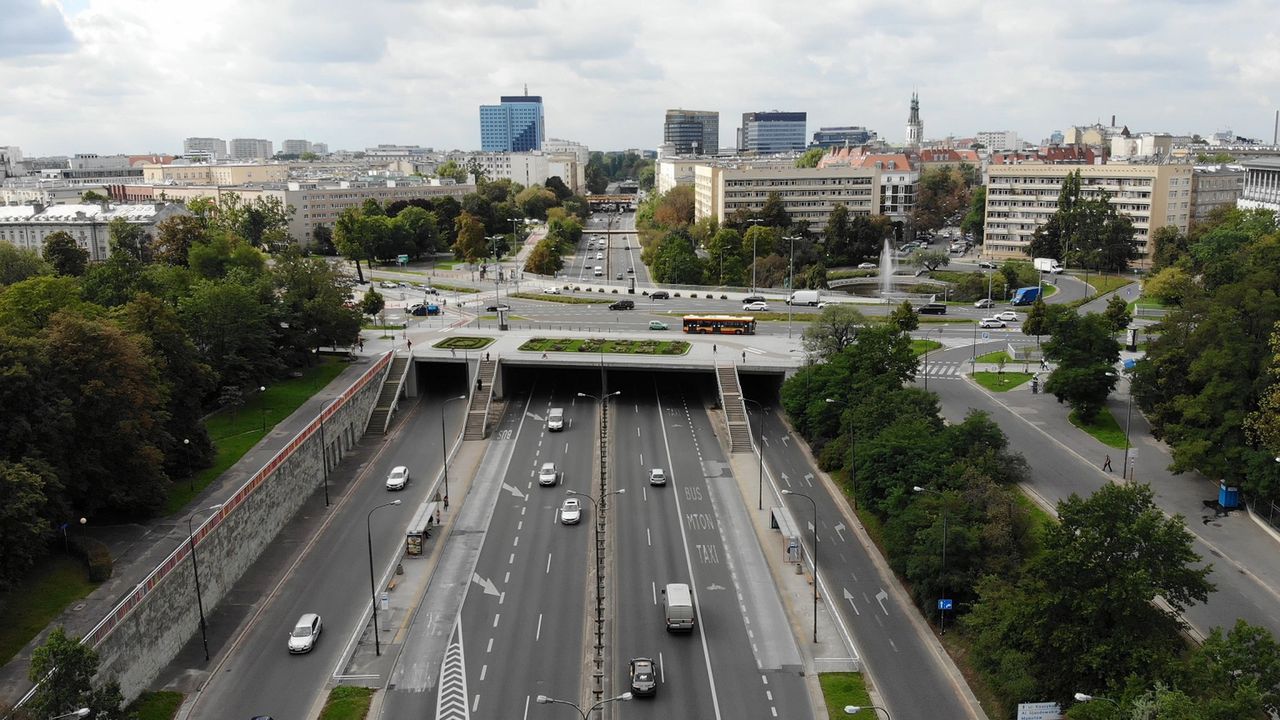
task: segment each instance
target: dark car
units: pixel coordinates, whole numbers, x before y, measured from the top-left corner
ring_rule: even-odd
[[[660,299],[665,300],[670,298],[669,292],[664,290],[658,290],[651,293],[650,298],[654,300]]]
[[[658,681],[654,661],[649,658],[633,658],[629,664],[629,669],[632,693],[636,696],[655,696]]]
[[[996,269],[997,265],[994,261],[986,260],[982,260],[977,263],[979,268],[990,269]]]
[[[633,300],[618,300],[609,305],[609,310],[632,310],[635,306]]]
[[[497,312],[500,310],[506,311],[511,310],[509,306],[505,304],[497,304],[493,305],[486,306],[486,312]]]
[[[758,302],[763,303],[767,301],[763,296],[755,295],[751,295],[743,298],[742,303],[745,305]]]
[[[947,306],[941,303],[928,303],[919,307],[917,311],[920,314],[933,314],[942,315],[946,314]]]
[[[413,306],[409,309],[409,313],[414,316],[432,316],[440,314],[440,307],[435,304],[418,304]]]

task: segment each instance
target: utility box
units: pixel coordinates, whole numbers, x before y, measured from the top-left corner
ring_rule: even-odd
[[[1239,491],[1238,487],[1229,485],[1224,481],[1220,481],[1219,490],[1219,505],[1224,509],[1236,509],[1239,505]]]

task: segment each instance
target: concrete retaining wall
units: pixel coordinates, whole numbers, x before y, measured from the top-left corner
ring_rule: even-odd
[[[390,353],[379,360],[278,453],[194,532],[201,592],[206,617],[270,543],[322,481],[322,437],[331,469],[363,434],[390,365]],[[97,649],[101,659],[99,679],[116,678],[128,700],[141,693],[199,630],[199,617],[190,544],[183,544],[162,563],[83,640]]]

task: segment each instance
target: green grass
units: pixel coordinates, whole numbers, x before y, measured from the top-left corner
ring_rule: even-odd
[[[1016,502],[1028,512],[1032,522],[1031,531],[1041,538],[1048,529],[1058,524],[1057,519],[1045,510],[1031,498],[1021,491],[1015,494]]]
[[[564,352],[637,354],[660,355],[682,355],[688,352],[690,345],[686,340],[630,340],[626,339],[534,338],[521,345],[519,350],[529,352]]]
[[[320,715],[318,720],[363,720],[367,715],[375,689],[371,688],[350,686],[336,686],[330,692],[329,697]]]
[[[1015,361],[1010,357],[1006,351],[995,351],[977,357],[976,361],[979,363],[997,363],[1002,359],[1011,364]]]
[[[467,336],[453,336],[435,343],[432,347],[440,349],[469,350],[479,350],[493,343],[494,339],[489,337]]]
[[[1095,295],[1104,294],[1121,288],[1134,282],[1133,276],[1089,273],[1087,278],[1088,284],[1095,288]],[[1083,282],[1086,278],[1083,273],[1077,272],[1073,275]]]
[[[265,392],[247,392],[244,404],[237,408],[220,410],[206,419],[206,428],[216,449],[213,465],[201,471],[189,482],[177,481],[171,487],[163,513],[169,515],[179,512],[200,492],[234,464],[263,438],[274,426],[292,414],[297,408],[341,373],[347,365],[336,357],[325,357],[318,364],[302,370],[302,377],[285,379],[267,386]]]
[[[404,323],[389,324],[362,323],[361,328],[367,330],[400,330],[405,329]]]
[[[184,699],[184,694],[174,691],[153,691],[143,693],[126,709],[126,714],[139,720],[173,720]]]
[[[845,717],[844,708],[849,705],[866,707],[871,704],[870,696],[861,673],[854,672],[828,672],[819,674],[819,681],[822,689],[828,716],[832,718]],[[878,711],[869,710],[858,713],[870,720],[874,720]]]
[[[918,356],[922,355],[926,352],[931,352],[942,347],[941,342],[924,339],[912,339],[911,344],[912,353]]]
[[[92,592],[97,585],[88,580],[87,567],[83,561],[58,552],[40,561],[35,568],[8,591],[0,594],[0,606],[4,619],[0,626],[0,664],[7,663],[60,613],[68,606]]]
[[[1027,382],[1033,377],[1033,373],[1027,373],[1008,371],[1003,373],[979,371],[973,375],[974,380],[983,387],[994,392],[1001,392],[1013,389]]]
[[[462,293],[478,293],[483,292],[479,289],[465,286],[461,286],[444,283],[435,282],[430,285],[440,291]]]
[[[568,304],[601,304],[611,302],[608,298],[580,297],[561,295],[554,295],[542,293],[512,293],[509,297],[548,302],[552,302]]]
[[[1086,424],[1074,410],[1069,414],[1068,419],[1074,425],[1087,433],[1103,444],[1113,448],[1123,449],[1126,444],[1124,429],[1105,407],[1095,417],[1091,423]]]

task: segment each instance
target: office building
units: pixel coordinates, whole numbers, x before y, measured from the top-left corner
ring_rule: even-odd
[[[142,181],[148,184],[163,185],[202,185],[221,186],[240,185],[249,183],[282,182],[289,178],[289,165],[274,163],[231,163],[201,164],[147,164],[142,166]]]
[[[499,105],[480,105],[481,150],[485,152],[524,152],[541,149],[544,138],[544,124],[542,98],[538,96],[530,96],[526,94],[521,96],[501,96]]]
[[[148,235],[153,235],[156,223],[175,215],[190,214],[182,204],[156,203],[116,205],[104,202],[99,204],[64,204],[47,207],[37,204],[0,207],[0,240],[21,248],[42,252],[45,240],[50,234],[61,231],[70,234],[80,247],[88,252],[91,262],[105,261],[109,255],[109,238],[108,227],[112,220],[121,218],[131,225],[141,227]]]
[[[287,139],[282,142],[282,154],[289,155],[299,156],[305,153],[312,152],[312,143],[304,139]]]
[[[907,123],[905,137],[905,146],[909,149],[919,148],[923,141],[923,123],[920,117],[918,95],[913,92],[910,104],[909,117]]]
[[[723,222],[738,211],[759,212],[771,194],[778,194],[789,217],[794,221],[808,221],[811,228],[823,228],[836,205],[844,205],[852,215],[871,215],[879,212],[879,171],[873,168],[832,167],[828,168],[800,168],[781,166],[722,166],[711,162],[694,166],[695,218],[714,217]]]
[[[715,111],[668,109],[665,115],[663,131],[663,142],[672,146],[674,154],[687,155],[714,155],[718,153],[719,133],[719,113]]]
[[[311,151],[318,156],[325,156],[329,154],[329,151],[327,143],[311,143]]]
[[[1117,212],[1131,219],[1140,256],[1137,264],[1146,262],[1150,254],[1149,239],[1152,233],[1163,226],[1172,226],[1185,233],[1191,216],[1192,167],[1187,165],[1149,164],[1075,166],[1036,162],[988,167],[984,254],[999,258],[1026,258],[1025,251],[1036,229],[1045,224],[1056,211],[1058,198],[1067,175],[1076,171],[1081,172],[1081,189],[1083,197],[1098,198],[1104,191]]]
[[[742,117],[742,125],[739,131],[739,147],[741,151],[764,155],[791,152],[803,152],[807,147],[806,112],[745,112]]]
[[[1280,216],[1280,158],[1261,158],[1242,162],[1245,172],[1244,183],[1237,206],[1244,209],[1261,209],[1270,210]]]
[[[229,157],[226,141],[220,138],[204,137],[187,137],[183,143],[183,156],[190,158],[201,158],[211,160],[225,159]]]
[[[814,132],[811,145],[815,147],[830,148],[849,146],[861,146],[877,139],[877,133],[860,126],[840,126],[838,127],[824,127]]]
[[[237,160],[259,160],[268,159],[274,156],[272,142],[264,139],[236,138],[230,141],[230,157]]]

